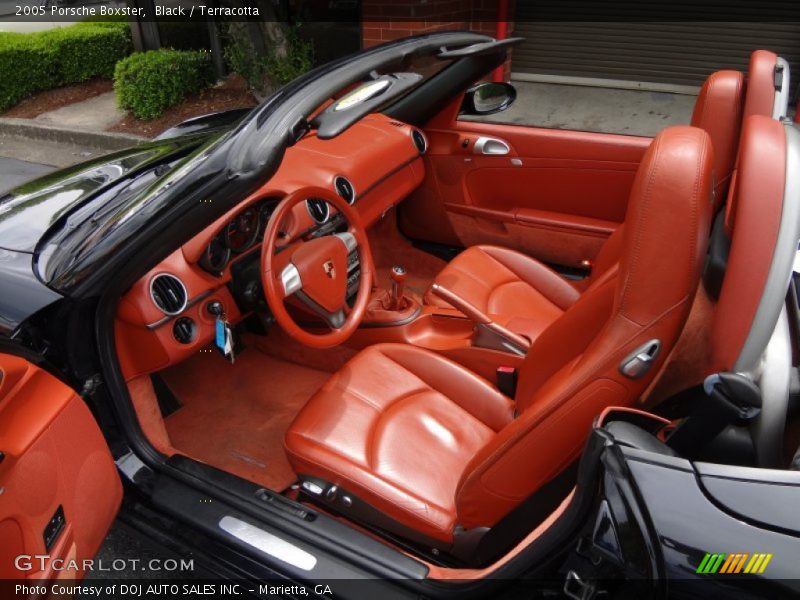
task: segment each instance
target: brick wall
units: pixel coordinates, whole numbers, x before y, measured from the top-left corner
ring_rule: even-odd
[[[362,46],[365,48],[407,36],[446,30],[469,30],[495,37],[498,0],[362,0]],[[505,64],[505,75],[507,80],[510,71],[510,59]],[[509,22],[509,36],[513,30],[513,22]],[[513,16],[513,4],[508,13]]]

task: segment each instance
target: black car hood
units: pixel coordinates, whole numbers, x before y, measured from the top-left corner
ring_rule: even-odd
[[[32,253],[43,234],[62,217],[91,198],[118,185],[127,178],[156,163],[160,163],[185,150],[187,145],[198,145],[197,138],[176,139],[134,147],[87,163],[55,172],[25,184],[0,197],[0,249],[18,252]]]

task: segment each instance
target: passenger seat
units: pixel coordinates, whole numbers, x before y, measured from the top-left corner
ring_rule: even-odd
[[[580,281],[570,281],[536,259],[511,249],[488,245],[470,246],[446,266],[432,282],[447,289],[489,315],[513,315],[525,320],[524,334],[533,337],[550,325],[588,289],[602,280],[619,261],[624,223],[606,241],[597,256],[590,276]],[[744,76],[739,71],[726,70],[715,72],[704,82],[695,104],[691,124],[709,133],[714,151],[715,195],[714,205],[717,210],[726,197],[735,163],[741,124],[745,110],[752,112],[766,111],[769,104],[770,117],[775,93],[773,78],[777,58],[772,52],[758,51],[753,53],[750,63],[752,75],[749,79],[746,99]],[[449,308],[449,304],[437,296],[429,289],[425,296],[425,304]]]

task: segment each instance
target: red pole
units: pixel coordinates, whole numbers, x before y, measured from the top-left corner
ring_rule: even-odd
[[[502,40],[508,38],[508,24],[509,0],[498,0],[497,15],[495,38],[498,40]],[[505,65],[500,65],[494,70],[492,78],[494,82],[503,82],[505,79]]]

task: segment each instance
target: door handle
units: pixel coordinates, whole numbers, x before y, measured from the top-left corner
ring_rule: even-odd
[[[475,143],[473,149],[474,153],[486,155],[494,155],[498,156],[502,155],[506,155],[510,153],[510,147],[508,143],[498,138],[486,137],[480,137]]]

